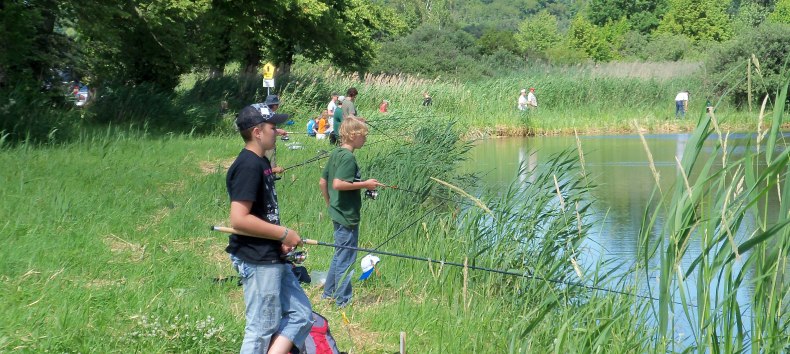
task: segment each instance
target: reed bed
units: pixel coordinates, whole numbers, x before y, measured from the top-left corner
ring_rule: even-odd
[[[658,318],[658,332],[654,342],[657,351],[668,346],[672,351],[691,349],[702,352],[786,352],[790,346],[788,304],[790,289],[786,272],[790,253],[787,200],[790,183],[788,176],[788,149],[776,150],[777,141],[783,138],[778,128],[783,120],[788,87],[786,83],[780,90],[771,120],[771,129],[758,129],[756,141],[747,142],[746,149],[736,150],[737,146],[728,142],[728,132],[722,130],[715,115],[701,115],[682,158],[677,161],[677,183],[668,190],[655,189],[656,209],[646,211],[642,237],[644,263],[655,256],[659,258],[657,302],[650,311]],[[678,346],[671,333],[677,321],[685,321],[692,330],[690,346]],[[683,266],[680,260],[687,256],[690,243],[698,243],[703,251],[692,259],[690,266]],[[707,159],[701,153],[702,141],[715,137],[719,141]],[[660,213],[667,216],[661,234],[655,235],[652,226]],[[779,211],[766,208],[768,199],[773,196],[779,197]],[[738,293],[751,289],[748,303],[740,303]],[[750,282],[744,281],[746,272],[753,274]],[[737,237],[738,233],[745,230],[747,237]],[[761,139],[767,144],[761,150]]]

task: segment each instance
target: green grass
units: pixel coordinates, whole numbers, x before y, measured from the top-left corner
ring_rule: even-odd
[[[218,285],[211,279],[233,275],[224,250],[226,236],[208,231],[208,225],[227,223],[228,202],[224,185],[225,170],[242,146],[239,136],[221,135],[200,138],[178,135],[157,138],[147,137],[145,132],[108,129],[106,133],[69,144],[38,147],[24,145],[0,151],[0,162],[4,163],[0,230],[4,245],[0,253],[0,311],[4,312],[0,334],[0,351],[151,352],[233,352],[239,348],[244,321],[241,289],[230,282]],[[633,334],[633,327],[644,327],[643,319],[624,311],[636,305],[629,297],[588,294],[546,282],[472,271],[386,257],[379,277],[356,286],[354,306],[346,312],[348,324],[331,304],[320,301],[317,288],[307,289],[317,311],[329,317],[341,348],[358,352],[396,352],[399,331],[407,331],[410,349],[433,353],[544,350],[559,348],[584,351],[590,348],[644,348],[646,338]],[[552,257],[568,250],[568,242],[554,243],[552,237],[563,237],[573,244],[579,240],[574,210],[567,214],[538,207],[523,211],[518,221],[497,213],[495,220],[478,209],[440,204],[455,195],[427,180],[431,175],[463,186],[465,178],[454,175],[452,166],[461,159],[468,144],[459,140],[452,127],[447,130],[422,129],[414,133],[415,144],[393,144],[384,136],[371,136],[370,145],[358,152],[366,173],[390,184],[424,192],[427,198],[395,190],[383,190],[378,200],[365,202],[361,247],[375,247],[434,205],[441,211],[406,231],[383,250],[505,269],[530,269],[541,277],[572,280],[575,275],[566,257]],[[291,170],[278,185],[284,221],[307,237],[331,242],[331,229],[317,185],[321,161]],[[277,158],[284,167],[309,159],[327,145],[302,139],[306,148],[292,151],[281,145]],[[332,249],[311,246],[308,266],[312,270],[326,270]],[[517,225],[528,227],[539,214],[556,219],[553,225],[534,233],[523,233]],[[585,193],[570,183],[570,170],[560,176],[571,200]],[[514,212],[523,207],[513,197],[491,202]],[[549,201],[554,192],[537,186],[530,192]],[[555,344],[557,327],[548,324],[564,324],[563,342]],[[516,245],[511,257],[501,258],[497,254]],[[480,226],[496,223],[495,235]],[[565,156],[563,164],[572,165],[573,159]]]

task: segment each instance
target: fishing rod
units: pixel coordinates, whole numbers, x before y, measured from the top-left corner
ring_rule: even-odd
[[[345,249],[361,252],[376,254],[432,263],[442,265],[447,265],[499,274],[514,276],[523,278],[543,281],[556,284],[569,286],[591,290],[595,290],[657,301],[660,299],[649,296],[596,286],[588,285],[577,282],[571,282],[543,277],[532,274],[509,271],[460,263],[402,254],[371,249],[348,246],[338,245],[310,239],[302,239],[302,244],[322,246]],[[211,226],[211,230],[226,233],[256,237],[256,236],[240,232],[231,227],[215,226]]]
[[[284,168],[283,172],[293,168],[300,167],[320,160],[329,157],[330,152],[328,151],[322,150],[319,154],[304,161],[300,163]],[[374,142],[364,145],[367,146],[371,146],[385,141],[387,140],[382,140]],[[410,141],[403,144],[412,144]]]
[[[315,162],[325,158],[329,157],[330,153],[330,152],[326,151],[322,151],[322,152],[315,156],[310,158],[309,159],[297,164],[284,168],[283,171],[284,172],[291,169],[309,164],[313,162]]]

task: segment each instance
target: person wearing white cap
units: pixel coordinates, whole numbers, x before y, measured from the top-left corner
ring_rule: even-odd
[[[517,104],[519,110],[524,111],[527,109],[527,104],[526,89],[521,89]]]
[[[334,91],[331,95],[331,99],[327,106],[327,111],[328,111],[330,116],[331,116],[335,113],[334,112],[337,107],[338,98],[338,94]]]
[[[536,97],[534,93],[535,92],[535,88],[529,88],[529,93],[527,97],[527,102],[529,109],[533,109],[538,107],[538,105]]]

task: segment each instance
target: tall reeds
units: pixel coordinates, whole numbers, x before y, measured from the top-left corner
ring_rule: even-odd
[[[788,202],[790,149],[777,150],[775,142],[782,137],[778,129],[783,120],[787,87],[786,83],[780,90],[764,152],[750,143],[736,152],[735,146],[728,145],[727,134],[721,131],[715,114],[702,114],[682,156],[678,159],[676,182],[670,190],[656,190],[654,194],[655,208],[646,212],[646,224],[642,227],[643,257],[646,263],[654,256],[659,257],[657,302],[653,308],[659,329],[654,344],[656,351],[668,345],[671,350],[684,349],[688,346],[700,352],[782,352],[788,349],[790,318],[787,313],[790,290],[786,273],[790,251],[790,218]],[[685,322],[692,332],[690,343],[678,342],[672,333],[679,320]],[[702,154],[703,141],[714,137],[717,141],[711,154]],[[666,224],[661,228],[652,227],[660,214],[666,215]],[[688,249],[691,243],[699,243],[700,254],[693,256]],[[778,200],[779,210],[769,210],[768,199]],[[761,137],[766,133],[758,130],[754,136]],[[752,281],[745,281],[748,272]],[[690,258],[688,265],[681,261]]]

